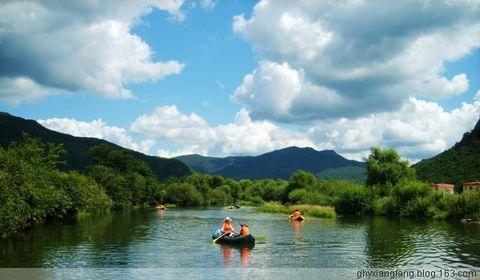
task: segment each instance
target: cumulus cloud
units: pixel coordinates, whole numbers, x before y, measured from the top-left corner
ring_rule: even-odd
[[[445,63],[457,61],[480,47],[480,9],[477,1],[400,1],[389,3],[378,1],[276,1],[262,0],[255,6],[251,16],[238,15],[233,18],[232,31],[251,43],[261,59],[256,70],[246,76],[233,95],[234,99],[251,111],[252,118],[267,119],[283,122],[295,122],[299,120],[318,120],[337,117],[356,118],[370,114],[398,110],[413,97],[426,98],[433,100],[463,93],[469,89],[468,76],[464,73],[457,73],[451,78],[444,75]]]
[[[131,98],[132,94],[125,86],[130,83],[159,80],[167,76],[180,73],[185,64],[175,60],[163,61],[154,61],[151,47],[138,36],[131,32],[132,27],[140,21],[141,16],[155,9],[165,11],[178,21],[185,17],[181,9],[183,0],[142,0],[138,1],[4,1],[0,2],[0,89],[0,99],[12,103],[16,103],[58,92],[69,92],[88,91],[112,98]]]
[[[130,130],[147,136],[153,138],[161,139],[167,141],[180,144],[193,144],[206,141],[207,142],[214,137],[214,131],[211,129],[206,121],[194,113],[186,115],[179,112],[176,106],[164,106],[156,108],[153,112],[139,116],[130,126]]]
[[[411,97],[398,111],[381,113],[354,119],[343,118],[329,121],[321,121],[309,129],[309,135],[318,142],[334,147],[336,151],[351,158],[360,159],[367,154],[370,147],[374,146],[395,147],[401,155],[414,162],[420,159],[431,157],[451,147],[455,142],[459,141],[464,133],[471,130],[480,117],[480,100],[476,99],[473,103],[464,103],[459,107],[449,112],[445,110],[435,102],[428,102]]]
[[[187,115],[182,113],[174,106],[165,106],[156,108],[153,112],[139,116],[130,126],[130,130],[156,140],[167,142],[182,147],[177,151],[173,152],[162,149],[157,150],[158,155],[168,156],[189,153],[198,153],[206,155],[224,155],[257,154],[275,149],[293,145],[300,146],[314,146],[314,143],[301,133],[283,129],[268,121],[252,121],[247,111],[243,109],[237,114],[233,123],[211,126],[203,119],[194,113]]]
[[[149,153],[150,149],[155,145],[155,141],[151,139],[147,139],[139,143],[135,142],[125,129],[113,126],[109,126],[100,119],[94,120],[90,122],[80,121],[74,119],[64,118],[50,118],[52,119],[38,120],[40,124],[50,129],[75,136],[80,137],[92,137],[107,140],[124,147],[144,153]]]
[[[212,126],[196,113],[187,114],[180,112],[176,106],[161,106],[149,113],[141,115],[132,122],[128,131],[126,129],[108,125],[99,119],[88,122],[71,119],[55,119],[39,120],[41,124],[51,129],[77,136],[101,138],[135,150],[164,157],[170,157],[195,153],[213,156],[246,155],[255,155],[290,146],[311,147],[321,150],[326,149],[333,149],[347,158],[359,160],[367,156],[372,146],[394,147],[403,156],[413,162],[436,155],[459,141],[464,133],[471,130],[480,117],[480,91],[471,103],[463,103],[460,107],[446,112],[438,103],[410,97],[399,110],[374,114],[352,119],[344,118],[320,120],[308,127],[293,128],[281,127],[269,121],[254,121],[246,109],[242,109],[237,113],[233,122]],[[148,140],[137,143],[133,140],[129,133],[136,133]]]
[[[183,114],[174,106],[159,107],[152,112],[141,116],[131,124],[130,129],[149,138],[166,142],[179,148],[173,151],[162,149],[157,150],[157,155],[170,156],[195,153],[218,156],[233,155],[254,155],[290,146],[311,147],[318,149],[333,149],[348,158],[360,160],[367,155],[371,146],[396,147],[400,154],[414,162],[420,159],[431,157],[452,146],[455,142],[460,140],[463,134],[473,128],[480,116],[480,99],[476,99],[471,103],[463,103],[460,107],[448,112],[435,102],[420,100],[412,96],[396,111],[380,113],[352,119],[345,118],[321,120],[302,130],[294,130],[290,128],[283,128],[269,121],[254,121],[246,109],[242,109],[237,113],[234,122],[215,126],[211,126],[196,114]]]

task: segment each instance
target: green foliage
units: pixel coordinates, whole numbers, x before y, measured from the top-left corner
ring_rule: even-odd
[[[4,237],[33,223],[49,218],[60,218],[66,215],[82,212],[91,212],[102,211],[110,207],[111,201],[97,184],[90,179],[78,173],[72,172],[65,173],[58,170],[57,166],[61,163],[60,159],[64,151],[61,146],[49,144],[42,144],[39,140],[26,137],[22,142],[12,143],[7,150],[0,149],[0,206],[0,236]]]
[[[167,202],[172,203],[178,206],[191,207],[196,206],[200,206],[204,204],[204,199],[201,193],[196,190],[194,186],[188,183],[182,183],[178,184],[173,184],[168,187],[167,192]]]
[[[299,170],[294,173],[289,181],[286,191],[289,193],[297,189],[308,189],[308,188],[312,189],[315,185],[317,181],[316,177],[311,173],[300,170]]]
[[[309,216],[315,217],[330,218],[335,218],[336,214],[332,207],[324,206],[303,204],[286,206],[281,204],[277,202],[269,202],[263,204],[256,209],[259,211],[269,213],[279,213],[288,215],[293,213],[294,210],[297,209],[303,214]]]
[[[394,216],[420,218],[429,218],[434,216],[436,212],[435,202],[441,199],[441,194],[433,192],[432,188],[427,184],[417,180],[412,180],[404,179],[396,185],[392,187],[390,196],[380,198],[375,201],[375,213],[395,217]]]
[[[83,172],[95,161],[89,151],[92,148],[99,145],[107,145],[117,150],[127,151],[135,158],[146,163],[154,173],[159,180],[163,180],[171,176],[182,177],[191,174],[189,168],[179,160],[162,158],[153,156],[149,156],[141,153],[126,149],[104,140],[92,138],[76,137],[47,129],[36,122],[31,120],[27,120],[4,113],[0,115],[0,147],[7,148],[13,141],[21,141],[24,133],[26,133],[32,137],[41,139],[45,143],[53,143],[55,146],[62,145],[67,153],[60,154],[61,158],[65,160],[65,164],[60,167],[61,170],[77,170]]]
[[[456,220],[465,219],[471,219],[475,220],[480,221],[480,193],[463,193],[458,195],[452,196],[448,196],[443,199],[440,208],[446,212],[446,217],[452,219]]]
[[[365,167],[355,166],[348,166],[346,167],[342,167],[325,169],[320,172],[316,173],[316,177],[321,180],[346,180],[351,181],[357,183],[364,183],[367,177],[367,172]]]
[[[343,188],[339,190],[338,194],[334,201],[335,211],[340,214],[348,214],[359,215],[371,213],[373,209],[373,197],[369,193],[366,187],[362,185],[356,185],[352,184]]]
[[[449,149],[429,159],[423,160],[413,165],[420,179],[430,182],[450,182],[460,186],[462,182],[478,180],[480,176],[480,120],[473,130],[464,134],[462,140]]]
[[[373,147],[367,161],[367,185],[394,185],[404,178],[415,178],[415,170],[409,167],[408,161],[401,159],[397,152],[393,149],[382,149],[377,147]]]
[[[187,155],[175,158],[186,164],[196,172],[210,174],[217,174],[227,178],[239,180],[246,178],[251,180],[268,179],[279,179],[288,180],[296,170],[304,170],[317,175],[319,179],[345,179],[360,182],[364,182],[366,177],[366,169],[364,163],[346,159],[330,150],[319,151],[309,148],[288,147],[256,156],[239,156],[222,158],[206,157],[199,155]]]
[[[161,187],[154,174],[146,163],[136,159],[127,151],[115,149],[107,145],[100,145],[91,149],[91,153],[95,160],[95,164],[89,167],[88,171],[88,175],[94,179],[98,184],[105,188],[107,194],[113,200],[115,208],[135,206],[153,205],[160,201],[156,200],[161,192],[160,187]]]

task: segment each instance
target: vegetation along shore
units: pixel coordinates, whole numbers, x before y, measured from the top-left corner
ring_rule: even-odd
[[[298,208],[308,216],[331,218],[341,215],[379,215],[393,217],[406,217],[426,219],[480,220],[480,193],[476,192],[448,195],[434,190],[430,184],[418,180],[413,169],[392,149],[373,148],[367,160],[367,179],[365,184],[339,180],[319,180],[310,172],[296,171],[288,181],[280,179],[240,180],[226,179],[217,175],[194,174],[182,177],[173,177],[160,181],[145,162],[133,157],[128,150],[119,150],[107,145],[99,145],[89,149],[94,161],[85,171],[63,170],[65,151],[61,145],[43,143],[38,139],[26,136],[22,141],[14,142],[5,149],[0,149],[0,205],[0,235],[4,237],[42,221],[75,215],[99,212],[131,207],[150,207],[160,203],[170,203],[180,207],[221,206],[234,204],[259,205],[258,211],[289,214],[294,208]]]

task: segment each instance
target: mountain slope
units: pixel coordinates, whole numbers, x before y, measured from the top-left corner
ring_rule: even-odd
[[[94,146],[104,144],[120,149],[124,148],[104,140],[94,138],[76,137],[50,130],[42,126],[35,121],[13,116],[7,113],[0,113],[0,146],[5,148],[13,141],[20,141],[24,132],[33,137],[40,138],[44,142],[50,142],[58,144],[63,144],[67,151],[66,160],[67,164],[66,169],[72,169],[85,170],[85,168],[93,162],[93,158],[89,155],[88,151]],[[164,179],[170,176],[184,176],[190,174],[189,168],[183,163],[174,159],[167,159],[153,156],[149,156],[135,151],[130,151],[132,156],[147,163],[159,179]]]
[[[223,158],[207,157],[196,154],[188,155],[179,156],[175,158],[181,161],[192,168],[194,170],[200,173],[205,173],[209,174],[226,167],[234,163],[239,157],[227,157]]]
[[[176,158],[181,160],[195,170],[201,172],[221,175],[228,178],[237,179],[261,179],[265,178],[282,179],[289,179],[293,172],[301,169],[315,174],[320,178],[324,178],[349,179],[362,182],[365,178],[365,164],[360,162],[345,159],[331,150],[319,151],[309,148],[288,147],[288,148],[277,150],[257,156],[235,157],[220,158],[204,157],[197,155],[189,155]]]
[[[423,160],[414,165],[413,165],[420,179],[432,182],[449,182],[457,184],[466,181],[480,180],[480,119],[473,130],[464,134],[462,140],[454,145],[453,147],[429,159]]]

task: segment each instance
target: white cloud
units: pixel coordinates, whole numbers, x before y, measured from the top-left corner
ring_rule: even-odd
[[[250,19],[241,14],[233,18],[233,31],[250,43],[261,58],[257,69],[246,76],[232,97],[250,110],[254,119],[268,119],[283,122],[294,122],[300,120],[315,120],[340,117],[355,118],[375,113],[397,110],[412,97],[425,97],[436,99],[464,93],[469,89],[469,81],[466,73],[457,73],[451,78],[444,76],[445,63],[457,61],[480,47],[480,9],[477,1],[402,1],[387,3],[375,1],[275,1],[262,0],[256,5]]]
[[[269,121],[253,121],[246,109],[239,110],[233,123],[211,126],[197,114],[184,115],[174,106],[159,107],[151,113],[140,116],[131,124],[131,130],[152,139],[166,142],[178,148],[174,152],[163,149],[157,150],[157,155],[170,156],[195,153],[217,156],[236,155],[254,155],[290,146],[311,147],[318,149],[333,149],[348,158],[359,160],[368,155],[370,147],[377,146],[392,147],[397,149],[401,155],[413,161],[433,156],[452,146],[455,142],[460,140],[464,132],[471,130],[480,117],[480,100],[476,99],[473,103],[464,103],[458,108],[448,112],[436,103],[425,101],[412,97],[398,110],[351,119],[343,118],[317,121],[305,130],[294,130],[290,128],[282,128]]]
[[[214,156],[245,155],[255,155],[290,146],[311,147],[321,150],[326,149],[333,149],[347,158],[359,160],[367,156],[372,146],[394,147],[400,154],[413,162],[436,155],[459,141],[464,133],[471,130],[480,117],[480,92],[472,103],[463,103],[460,107],[446,112],[438,103],[425,101],[412,97],[398,110],[370,115],[353,119],[342,118],[317,121],[310,127],[299,130],[279,126],[269,121],[253,121],[247,109],[242,109],[237,113],[233,122],[212,126],[195,113],[185,114],[181,112],[174,106],[158,107],[150,113],[141,115],[130,124],[130,131],[144,136],[147,140],[137,144],[124,128],[109,126],[99,119],[89,122],[78,121],[73,119],[58,119],[38,120],[41,124],[51,129],[77,136],[101,138],[135,150],[147,153],[154,148],[155,143],[166,144],[169,148],[155,146],[153,154],[164,157],[170,157],[195,153]]]
[[[109,126],[100,119],[94,120],[90,122],[80,121],[74,119],[64,118],[50,118],[52,119],[38,120],[40,124],[50,129],[75,136],[80,137],[92,137],[107,140],[124,147],[144,153],[149,153],[150,149],[155,145],[155,141],[151,139],[147,139],[139,143],[135,142],[125,129],[113,126]]]
[[[216,1],[212,0],[200,0],[200,4],[205,8],[210,10],[214,8],[216,4]]]
[[[480,117],[480,100],[475,100],[472,104],[464,103],[458,108],[448,112],[436,103],[419,100],[412,97],[398,111],[376,114],[351,120],[345,119],[318,122],[314,127],[310,128],[309,133],[316,141],[333,146],[336,151],[352,158],[360,159],[366,155],[370,147],[374,146],[395,147],[401,155],[413,161],[433,156],[451,147],[455,142],[459,141],[464,133],[471,130]]]
[[[215,132],[211,129],[206,121],[194,113],[189,115],[185,115],[179,112],[176,106],[163,106],[155,109],[152,113],[141,115],[131,124],[130,129],[131,131],[145,135],[151,138],[155,138],[179,144],[193,144],[201,142],[209,142],[214,136]]]
[[[153,60],[153,52],[147,43],[130,31],[140,20],[141,16],[155,9],[166,11],[179,21],[185,17],[181,10],[183,0],[148,0],[144,1],[81,1],[75,2],[53,1],[3,1],[0,6],[0,87],[4,88],[0,94],[0,100],[16,103],[33,98],[38,98],[56,92],[67,92],[88,91],[112,98],[132,98],[132,93],[125,88],[125,84],[147,81],[154,81],[180,73],[185,64],[172,60],[162,62]],[[19,83],[19,78],[31,85],[25,89],[25,82]]]
[[[257,154],[275,149],[293,145],[300,146],[314,146],[313,142],[309,140],[306,136],[300,133],[283,129],[268,121],[252,121],[247,111],[242,110],[237,114],[233,123],[226,124],[213,127],[200,117],[193,113],[189,115],[183,114],[174,106],[157,107],[152,113],[139,116],[131,125],[130,128],[133,132],[141,134],[153,139],[164,141],[182,147],[177,151],[172,153],[163,149],[158,149],[157,154],[169,156],[185,153],[198,153],[208,155]]]
[[[23,101],[33,100],[49,95],[53,94],[59,90],[57,89],[44,87],[38,84],[34,81],[27,77],[17,77],[13,78],[5,77],[0,77],[0,99],[12,105],[16,105]]]

